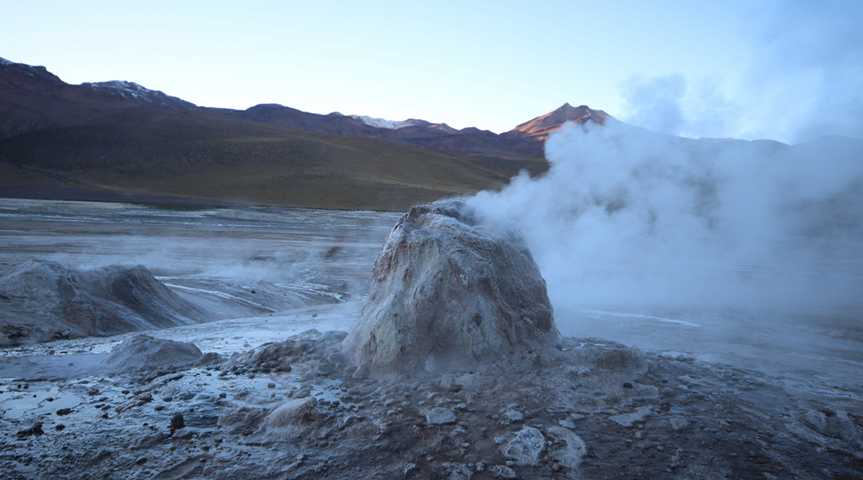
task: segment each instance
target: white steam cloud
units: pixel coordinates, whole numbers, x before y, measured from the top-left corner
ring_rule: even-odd
[[[624,87],[624,96],[629,108],[630,114],[627,120],[635,125],[640,125],[652,130],[674,134],[680,134],[685,125],[683,101],[686,90],[686,84],[683,75],[669,75],[647,79],[632,78]]]
[[[638,308],[662,306],[732,307],[806,310],[845,305],[863,299],[863,232],[860,215],[863,204],[863,149],[859,141],[844,139],[793,146],[770,141],[694,140],[652,133],[612,120],[605,126],[567,124],[546,142],[546,155],[551,164],[548,174],[535,180],[522,173],[500,192],[482,192],[467,201],[487,221],[522,232],[546,280],[552,301],[557,311],[609,306]]]

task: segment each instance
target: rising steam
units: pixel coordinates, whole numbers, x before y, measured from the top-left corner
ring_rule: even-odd
[[[544,177],[533,179],[522,173],[500,192],[482,192],[467,201],[491,223],[519,230],[524,236],[546,280],[555,309],[613,306],[647,307],[668,306],[763,307],[773,309],[819,309],[859,301],[863,296],[863,230],[859,213],[863,200],[863,162],[860,141],[838,138],[795,146],[770,141],[692,140],[652,133],[611,120],[607,126],[567,124],[548,140],[545,151],[552,168]]]

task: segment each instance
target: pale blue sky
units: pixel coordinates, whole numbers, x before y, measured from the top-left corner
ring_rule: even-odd
[[[412,117],[501,131],[566,102],[591,105],[623,118],[641,115],[649,124],[650,112],[635,112],[625,99],[637,81],[673,75],[685,80],[687,96],[734,95],[746,81],[741,73],[760,57],[772,17],[785,2],[701,1],[447,1],[364,1],[360,2],[220,1],[148,2],[0,0],[4,20],[0,35],[0,57],[45,66],[70,83],[119,79],[131,80],[205,106],[244,108],[269,101],[319,113],[337,111],[397,119]],[[688,102],[684,108],[695,111],[703,107],[709,114],[725,103],[712,101],[706,108],[699,102]],[[710,127],[697,127],[693,134],[711,134]]]

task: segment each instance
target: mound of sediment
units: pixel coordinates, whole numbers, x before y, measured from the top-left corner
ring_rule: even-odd
[[[544,282],[530,254],[519,236],[511,232],[497,230],[480,224],[461,201],[449,200],[415,207],[402,217],[391,233],[374,267],[368,301],[363,310],[361,320],[345,341],[346,350],[360,370],[375,373],[405,372],[444,369],[454,365],[462,366],[514,352],[548,345],[558,337]]]
[[[77,337],[107,335],[193,323],[204,319],[204,312],[178,296],[155,278],[149,270],[142,266],[129,267],[110,266],[92,270],[78,270],[54,262],[35,260],[20,264],[0,276],[0,345],[27,343]]]
[[[124,341],[115,347],[106,361],[107,365],[114,370],[126,371],[137,370],[148,370],[184,366],[200,361],[203,355],[195,344],[156,338],[145,335],[137,335]]]

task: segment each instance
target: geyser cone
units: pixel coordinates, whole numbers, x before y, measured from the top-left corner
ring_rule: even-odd
[[[345,341],[346,350],[362,373],[404,373],[464,366],[517,351],[544,347],[558,338],[544,280],[520,237],[511,232],[489,228],[480,224],[462,202],[450,200],[414,207],[395,226],[375,264],[368,301],[363,310],[361,320]]]

